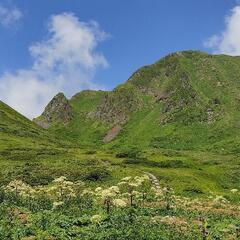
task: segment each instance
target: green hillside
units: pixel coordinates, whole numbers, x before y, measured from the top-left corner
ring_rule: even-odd
[[[127,82],[117,87],[112,92],[94,91],[82,91],[69,100],[69,104],[72,108],[72,118],[67,122],[61,123],[61,115],[60,120],[49,124],[49,130],[59,137],[67,136],[80,144],[104,146],[108,148],[120,148],[134,146],[147,149],[151,148],[183,150],[204,150],[222,152],[239,152],[239,121],[240,113],[239,109],[240,93],[240,57],[233,57],[222,55],[212,55],[195,51],[186,51],[172,54],[149,66],[144,67],[135,72]],[[102,139],[113,129],[112,141],[106,143]],[[116,135],[113,128],[117,126],[119,130]]]
[[[240,58],[221,55],[215,56],[200,52],[186,51],[169,55],[152,65],[141,68],[132,75],[127,82],[117,87],[112,91],[83,91],[68,99],[61,93],[57,94],[48,105],[42,115],[34,120],[39,126],[25,118],[4,104],[0,105],[1,112],[0,157],[2,169],[0,177],[0,181],[6,181],[17,176],[31,184],[42,183],[48,183],[55,177],[62,175],[68,176],[72,180],[80,179],[84,180],[89,179],[91,184],[98,180],[103,184],[119,180],[121,176],[150,172],[155,174],[163,183],[174,187],[177,193],[186,194],[205,194],[211,192],[222,194],[228,194],[230,188],[238,187],[240,174],[239,161],[239,146],[240,140],[238,132],[239,128],[240,72]]]
[[[111,144],[118,145],[125,139],[127,144],[133,144],[147,147],[166,148],[180,150],[202,150],[239,152],[239,139],[238,135],[239,127],[239,120],[240,73],[239,69],[240,61],[240,57],[218,56],[214,56],[203,53],[195,52],[184,52],[171,55],[161,60],[155,64],[141,69],[134,74],[126,84],[131,84],[143,94],[142,99],[148,98],[148,104],[132,114],[129,121],[124,126],[124,130],[120,136]]]
[[[146,239],[238,239],[240,232],[239,224],[240,178],[240,139],[239,135],[240,121],[240,57],[215,56],[200,52],[187,51],[172,54],[149,66],[144,67],[135,72],[128,81],[111,91],[98,91],[86,90],[78,93],[68,100],[63,93],[58,93],[47,105],[42,115],[31,121],[0,101],[0,239]]]
[[[34,162],[40,159],[48,159],[48,161],[51,161],[52,156],[60,154],[64,145],[63,143],[59,142],[45,130],[40,127],[11,108],[2,102],[0,100],[0,170],[0,185],[5,182],[17,176],[22,178],[28,177],[30,181],[30,176],[33,177],[31,170],[31,168],[34,169],[30,165],[34,166]],[[41,167],[39,167],[39,173],[37,174],[41,179],[40,175],[47,175],[41,171]]]
[[[23,145],[23,141],[24,142],[28,144],[34,144],[34,141],[38,141],[36,140],[42,141],[48,137],[48,135],[46,131],[45,131],[40,127],[11,108],[2,102],[0,100],[0,142],[1,140],[0,149],[2,150],[8,148],[6,147],[14,146]]]
[[[105,182],[114,181],[129,173],[133,174],[142,171],[140,170],[122,169],[121,160],[117,159],[114,154],[102,151],[97,152],[91,148],[81,147],[73,141],[69,142],[67,139],[59,138],[54,135],[23,116],[2,102],[0,100],[0,190],[2,185],[9,182],[14,179],[20,179],[31,185],[48,184],[55,178],[62,175],[66,176],[70,179],[75,181],[80,179],[94,184],[95,181]],[[92,100],[89,99],[89,102],[85,101],[85,108]],[[82,96],[76,95],[76,99]],[[82,110],[85,109],[83,105]]]

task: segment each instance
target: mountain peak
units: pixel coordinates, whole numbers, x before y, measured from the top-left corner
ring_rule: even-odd
[[[185,50],[183,51],[179,51],[173,52],[165,56],[163,59],[169,57],[173,56],[180,57],[189,57],[204,56],[211,56],[211,54],[209,54],[209,53],[198,50]]]
[[[61,92],[57,93],[54,97],[55,98],[63,98],[67,99],[63,92]]]
[[[52,125],[54,124],[61,123],[65,124],[69,122],[72,119],[73,115],[72,108],[68,100],[64,94],[65,93],[59,92],[60,93],[56,94],[46,107],[42,115],[34,119],[34,123],[35,121],[36,123],[44,128],[48,128]]]
[[[106,142],[110,141],[118,147],[127,142],[131,145],[162,147],[175,146],[176,149],[187,149],[191,147],[208,147],[208,143],[215,144],[219,140],[211,135],[223,136],[229,136],[229,130],[224,126],[229,125],[228,116],[232,118],[232,129],[238,129],[240,89],[240,57],[232,57],[224,55],[213,55],[198,51],[183,51],[170,54],[151,65],[143,67],[136,71],[128,80],[111,91],[83,91],[75,95],[69,100],[62,93],[58,93],[47,106],[43,114],[34,121],[45,127],[55,126],[51,130],[64,137],[68,136],[88,144]],[[196,138],[196,131],[202,134],[200,138]]]

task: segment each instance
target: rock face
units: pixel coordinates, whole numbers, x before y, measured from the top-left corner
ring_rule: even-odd
[[[111,141],[119,134],[121,130],[121,126],[119,125],[114,126],[112,129],[110,129],[105,137],[104,136],[103,142],[106,143],[110,142]]]
[[[123,86],[123,85],[114,89],[113,91],[106,94],[102,101],[95,111],[94,116],[97,119],[101,121],[112,125],[117,125],[115,124],[121,125],[125,123],[129,120],[129,115],[133,112],[137,111],[141,106],[143,101],[139,98],[138,93],[134,87],[127,85]]]
[[[37,118],[34,119],[34,122],[44,128],[49,128],[51,125],[59,123],[65,124],[69,122],[73,117],[73,113],[71,105],[70,105],[68,100],[63,93],[58,93],[49,103],[46,107],[42,115]]]

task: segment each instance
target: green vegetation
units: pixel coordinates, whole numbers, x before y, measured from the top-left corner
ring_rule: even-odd
[[[54,179],[50,185],[32,187],[19,180],[14,180],[4,187],[0,199],[0,239],[23,239],[27,240],[38,239],[160,239],[236,239],[240,236],[239,219],[240,214],[238,206],[230,203],[223,196],[211,196],[207,199],[192,199],[175,195],[171,189],[167,187],[161,188],[154,180],[154,175],[144,175],[140,177],[125,177],[116,185],[103,188],[99,187],[92,189],[80,181],[74,182],[68,181],[64,176]],[[234,188],[231,195],[239,195]]]
[[[240,188],[240,143],[239,128],[240,110],[239,106],[240,96],[240,57],[233,57],[222,55],[215,56],[193,51],[186,51],[169,55],[152,65],[144,67],[133,74],[127,82],[110,91],[82,91],[68,100],[62,93],[55,96],[40,117],[30,121],[0,101],[0,188],[15,180],[24,182],[30,189],[51,188],[54,179],[62,175],[74,183],[78,181],[84,182],[86,188],[106,187],[117,184],[124,176],[132,177],[146,173],[152,173],[160,182],[160,186],[174,189],[174,196],[185,199],[192,207],[184,209],[178,201],[170,210],[160,205],[167,202],[168,195],[159,201],[150,197],[147,201],[151,205],[147,207],[138,204],[132,208],[128,200],[125,208],[111,208],[111,214],[107,213],[105,207],[100,204],[94,196],[89,199],[72,199],[53,209],[54,202],[51,198],[31,197],[14,196],[4,191],[0,194],[0,239],[80,239],[119,239],[204,239],[202,235],[205,230],[206,221],[211,227],[209,239],[236,239],[239,210],[240,195],[230,190]],[[214,199],[221,195],[221,204],[217,207],[211,205],[210,196]],[[18,219],[23,213],[30,217],[26,224],[22,224]],[[92,223],[90,217],[101,214],[101,223]],[[201,215],[200,223],[201,232],[194,222]],[[193,209],[194,201],[200,201],[199,209]],[[169,221],[177,221],[175,227],[168,225]],[[110,135],[111,141],[104,141],[105,135]],[[178,222],[188,222],[183,226],[178,226]],[[233,210],[229,213],[221,209],[225,208]],[[149,188],[145,194],[151,196]],[[209,205],[213,208],[208,213]]]
[[[127,82],[119,86],[110,92],[100,91],[84,91],[77,94],[69,100],[73,117],[68,122],[60,123],[66,116],[56,115],[46,110],[41,117],[48,113],[55,121],[50,123],[49,131],[59,138],[63,138],[78,144],[88,146],[101,147],[103,138],[109,130],[118,124],[122,128],[119,134],[110,143],[105,144],[105,148],[118,148],[135,146],[146,149],[154,147],[166,149],[208,151],[214,152],[235,153],[239,152],[240,140],[238,135],[239,124],[240,68],[240,58],[221,55],[212,55],[195,51],[187,51],[172,54],[151,65],[142,68],[133,74]],[[54,109],[58,113],[62,108],[58,107]]]

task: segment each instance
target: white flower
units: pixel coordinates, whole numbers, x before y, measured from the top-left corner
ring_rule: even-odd
[[[140,179],[137,179],[136,182],[136,184],[140,185],[139,186],[143,184],[144,180]]]
[[[155,191],[155,195],[159,197],[163,195],[162,191],[160,189],[156,189]]]
[[[99,224],[103,219],[104,218],[100,215],[93,215],[90,219],[92,223],[96,223]]]
[[[129,186],[135,188],[135,187],[139,187],[139,184],[137,183],[129,183]]]
[[[122,196],[127,198],[130,197],[130,193],[126,193],[128,192],[124,193],[123,192]]]
[[[7,192],[16,192],[14,193],[18,194],[23,197],[34,197],[34,195],[36,192],[32,187],[26,184],[21,180],[14,180],[12,181],[3,189]]]
[[[238,189],[231,189],[230,191],[233,193],[237,193],[238,191]]]
[[[133,191],[132,194],[136,196],[140,196],[141,195],[140,192],[136,191]]]
[[[101,187],[97,187],[95,190],[95,192],[101,192],[102,190],[102,188]]]
[[[147,181],[150,180],[149,176],[146,174],[142,176],[142,179]]]
[[[73,192],[71,192],[67,195],[70,197],[75,198],[76,196],[77,195]]]
[[[161,216],[153,216],[155,217],[151,217],[151,220],[150,218],[151,223],[156,224],[160,222],[161,222],[162,218]]]
[[[68,180],[67,179],[65,176],[61,176],[61,177],[54,179],[53,182],[58,183]]]
[[[53,202],[53,209],[55,209],[59,206],[63,205],[65,203],[61,201],[58,202]]]
[[[156,191],[155,187],[151,187],[150,190],[154,192]]]
[[[74,183],[75,187],[80,188],[84,187],[85,185],[85,183],[81,181],[77,181]]]
[[[120,192],[119,187],[115,186],[112,186],[108,189],[111,191],[116,192],[114,193],[119,193]]]
[[[81,195],[83,196],[86,195],[94,195],[94,192],[90,191],[92,190],[84,189]]]
[[[64,181],[64,183],[63,181],[64,185],[72,186],[74,183],[70,181]]]
[[[113,201],[113,205],[117,207],[126,207],[127,204],[124,200],[120,199],[114,199]]]
[[[122,181],[117,184],[119,186],[123,186],[127,184],[127,182]]]
[[[216,196],[216,198],[214,200],[215,203],[226,203],[229,201],[227,199],[222,196]]]
[[[135,176],[134,179],[135,180],[137,180],[142,179],[138,176]]]
[[[130,178],[132,177],[126,177],[121,180],[122,181],[126,181],[126,182],[132,179]]]
[[[103,199],[116,196],[116,193],[108,189],[106,189],[102,191],[101,195]]]

